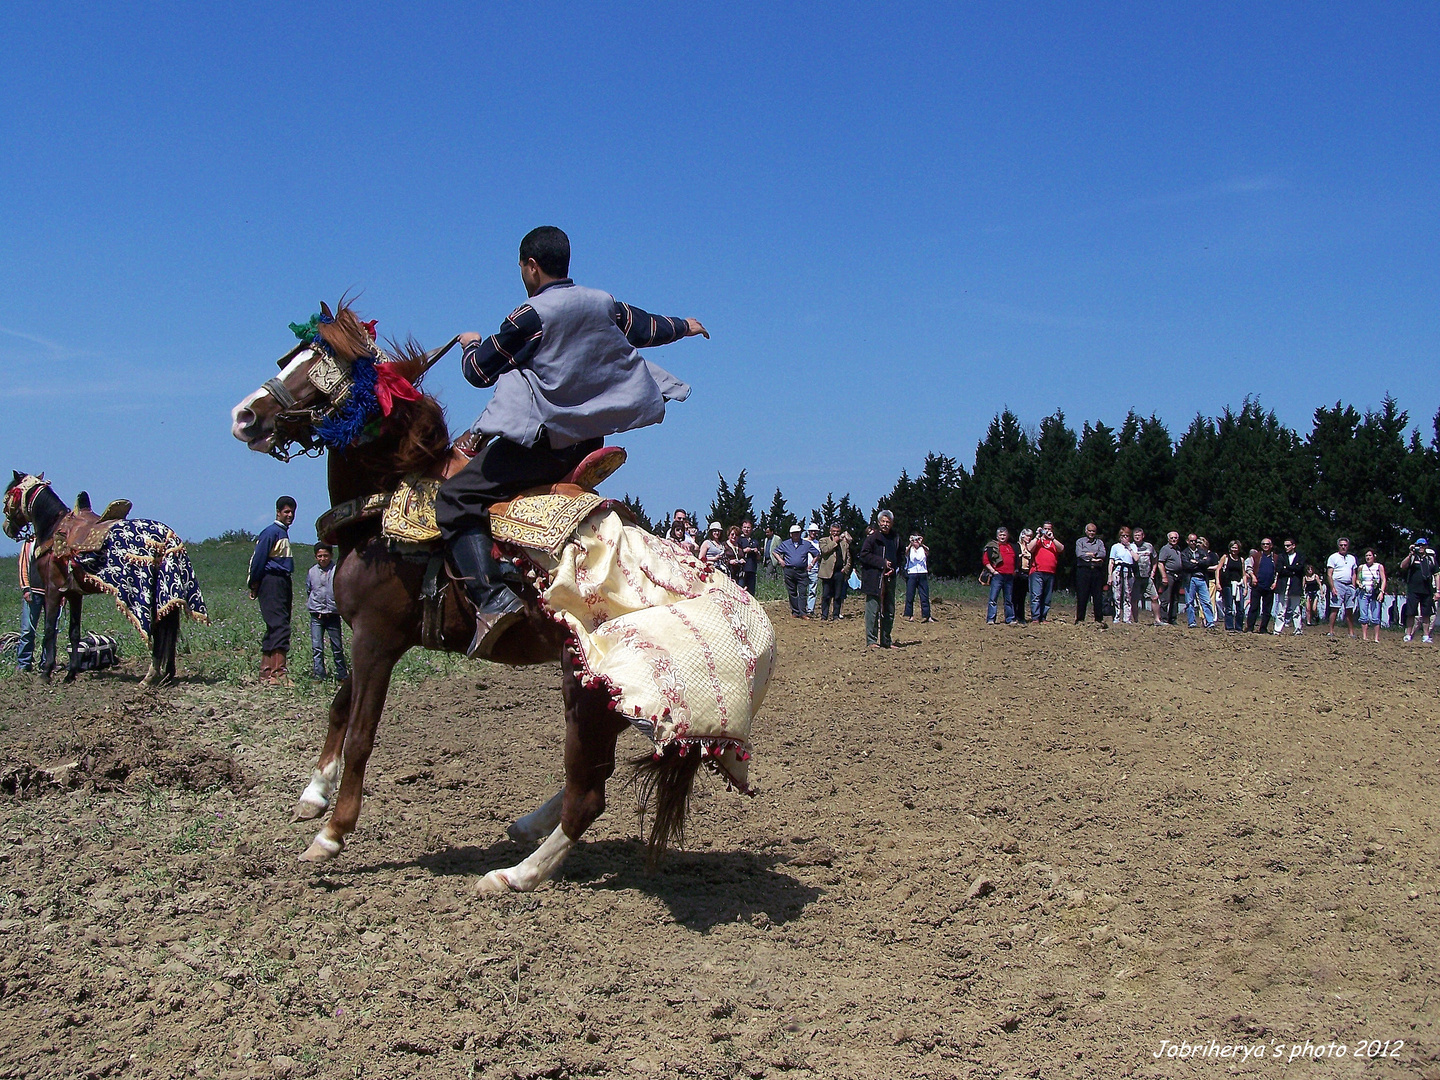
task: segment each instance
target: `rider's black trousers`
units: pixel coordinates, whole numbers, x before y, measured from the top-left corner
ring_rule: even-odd
[[[491,503],[511,498],[531,488],[557,482],[570,472],[587,456],[604,445],[603,438],[591,439],[557,451],[544,442],[528,447],[498,436],[485,445],[463,470],[445,482],[438,492],[436,504],[437,524],[446,542],[461,533],[488,525],[486,514]]]

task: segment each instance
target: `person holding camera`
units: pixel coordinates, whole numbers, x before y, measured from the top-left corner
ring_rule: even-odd
[[[1031,562],[1029,584],[1031,615],[1033,622],[1044,623],[1050,610],[1054,587],[1054,581],[1062,548],[1054,536],[1052,521],[1045,521],[1028,545]]]
[[[1400,570],[1406,574],[1406,633],[1403,641],[1412,642],[1418,616],[1421,626],[1423,643],[1431,643],[1430,622],[1434,614],[1436,558],[1434,554],[1428,547],[1428,537],[1420,537],[1400,564]]]

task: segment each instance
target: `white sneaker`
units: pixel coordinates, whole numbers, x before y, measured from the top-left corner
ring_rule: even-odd
[[[1432,643],[1432,639],[1429,635],[1425,635],[1427,636],[1422,637],[1422,643]]]
[[[1407,643],[1411,642],[1413,639],[1413,631],[1404,635],[1403,641]]]
[[[1302,630],[1297,628],[1293,631],[1293,636],[1302,636],[1303,632]]]

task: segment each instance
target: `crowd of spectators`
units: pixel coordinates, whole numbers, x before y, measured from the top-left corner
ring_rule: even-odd
[[[1091,522],[1073,545],[1077,624],[1085,621],[1087,610],[1095,622],[1138,623],[1152,619],[1157,626],[1176,625],[1183,612],[1187,627],[1219,628],[1234,633],[1302,634],[1305,625],[1327,626],[1326,635],[1334,637],[1341,622],[1353,639],[1358,622],[1361,640],[1379,640],[1381,626],[1405,626],[1405,641],[1412,641],[1417,629],[1428,644],[1435,619],[1437,558],[1426,537],[1418,537],[1391,577],[1372,547],[1353,555],[1349,538],[1341,537],[1320,570],[1298,551],[1294,539],[1284,537],[1278,550],[1269,537],[1247,551],[1239,540],[1231,540],[1222,552],[1213,551],[1207,536],[1170,531],[1158,551],[1141,528],[1121,527],[1113,544],[1107,546]],[[1033,622],[1046,622],[1063,549],[1049,521],[1036,530],[1024,529],[1015,541],[1003,525],[981,553],[981,581],[990,587],[986,623],[1024,621],[1026,603]]]
[[[865,617],[867,645],[889,649],[895,614],[897,581],[905,581],[904,617],[914,622],[917,600],[920,621],[933,622],[929,590],[929,550],[921,534],[912,535],[903,547],[893,533],[894,517],[882,510],[860,543],[836,522],[823,529],[817,522],[792,524],[783,539],[767,527],[760,536],[749,519],[728,527],[717,521],[710,522],[703,536],[686,510],[678,509],[656,531],[717,570],[725,572],[754,596],[761,568],[773,567],[782,581],[793,618],[839,621],[848,592],[857,589],[867,597]]]
[[[1306,626],[1322,626],[1333,637],[1342,623],[1349,636],[1378,641],[1381,626],[1404,626],[1406,642],[1417,632],[1430,643],[1437,605],[1437,558],[1426,537],[1419,537],[1392,576],[1371,548],[1354,555],[1348,538],[1341,537],[1323,565],[1306,560],[1289,537],[1277,546],[1268,536],[1248,550],[1235,539],[1216,552],[1204,535],[1169,531],[1158,550],[1141,527],[1122,526],[1108,545],[1091,522],[1072,545],[1076,620],[1169,626],[1221,628],[1233,633],[1302,634]],[[866,597],[866,642],[873,647],[890,648],[898,581],[904,581],[904,616],[933,622],[929,590],[930,553],[922,534],[912,534],[904,544],[894,533],[894,516],[882,509],[859,542],[838,524],[794,523],[783,539],[767,527],[760,536],[750,520],[728,526],[712,521],[703,534],[684,510],[677,510],[659,531],[754,594],[759,574],[769,566],[780,576],[793,618],[839,620],[848,592],[857,589]],[[1066,548],[1049,520],[1013,535],[1002,525],[981,552],[981,582],[989,587],[986,624],[1048,622]]]

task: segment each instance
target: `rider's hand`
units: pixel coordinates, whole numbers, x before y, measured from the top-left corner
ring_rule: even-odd
[[[473,343],[477,343],[483,340],[480,334],[472,332],[467,332],[459,335],[458,341],[462,348]]]
[[[704,336],[707,340],[711,337],[708,332],[702,324],[696,319],[688,317],[687,322],[686,336]]]

